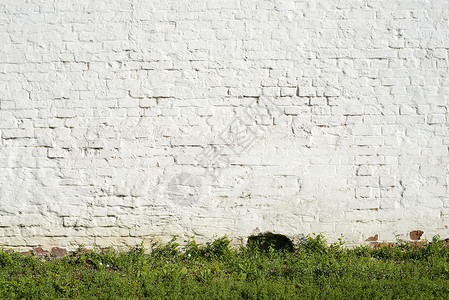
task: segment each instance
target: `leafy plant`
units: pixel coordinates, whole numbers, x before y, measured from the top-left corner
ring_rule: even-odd
[[[271,246],[265,250],[251,246],[236,248],[230,246],[231,242],[225,235],[203,246],[193,240],[183,247],[174,240],[164,245],[157,245],[148,255],[142,244],[125,252],[118,252],[111,248],[87,250],[82,247],[61,260],[47,259],[43,257],[0,251],[0,294],[2,299],[30,298],[35,299],[81,298],[98,299],[137,299],[141,298],[160,299],[298,299],[321,299],[422,298],[446,298],[449,291],[449,252],[445,242],[437,236],[431,241],[420,246],[401,241],[394,247],[383,246],[373,249],[366,245],[347,249],[342,239],[335,244],[328,244],[323,235],[306,236],[290,253]]]

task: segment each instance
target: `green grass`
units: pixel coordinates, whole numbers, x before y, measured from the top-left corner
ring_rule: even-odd
[[[45,299],[77,298],[90,299],[139,299],[144,298],[167,299],[375,299],[447,299],[449,295],[449,250],[437,237],[433,242],[421,247],[415,247],[406,243],[398,243],[394,249],[385,247],[373,250],[367,246],[348,249],[340,243],[327,245],[323,237],[319,235],[314,237],[308,237],[294,248],[293,252],[278,251],[271,247],[266,251],[260,251],[255,245],[236,249],[229,246],[229,240],[225,237],[217,239],[206,246],[197,245],[193,240],[187,247],[181,247],[174,241],[166,245],[155,248],[151,254],[145,254],[143,248],[139,247],[119,253],[112,250],[87,252],[80,250],[59,260],[29,255],[0,251],[0,298]]]

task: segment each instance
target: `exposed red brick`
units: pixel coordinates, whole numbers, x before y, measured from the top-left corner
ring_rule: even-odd
[[[79,254],[89,253],[91,253],[94,251],[91,249],[82,249],[77,252]]]
[[[382,242],[377,246],[382,247],[395,247],[395,243],[393,242],[392,242],[384,243],[386,242]]]
[[[374,242],[369,244],[373,249],[377,249],[379,245],[379,242]]]
[[[410,242],[410,244],[414,245],[414,246],[419,248],[420,247],[427,245],[427,243],[423,241],[413,241],[415,242]]]
[[[39,256],[43,255],[47,255],[49,252],[45,250],[44,250],[40,247],[35,247],[32,251],[34,255],[38,255]]]
[[[63,248],[55,247],[54,246],[51,250],[51,254],[57,257],[59,257],[63,256],[67,254],[67,250]]]
[[[365,241],[378,241],[378,234],[375,235],[366,239]]]
[[[415,230],[410,232],[410,239],[414,241],[415,241],[419,240],[422,235],[424,232],[420,230]]]

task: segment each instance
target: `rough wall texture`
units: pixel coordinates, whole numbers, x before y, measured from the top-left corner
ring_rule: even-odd
[[[2,0],[0,4],[0,244],[10,247],[100,245],[132,245],[158,237],[195,236],[201,240],[225,234],[238,239],[259,231],[270,231],[295,236],[320,231],[332,240],[343,234],[350,243],[361,243],[367,239],[394,240],[396,234],[405,239],[411,230],[422,230],[426,239],[437,233],[445,238],[449,233],[448,165],[449,125],[449,1],[335,1],[331,0],[313,1],[213,0],[209,1],[125,0],[90,1]]]

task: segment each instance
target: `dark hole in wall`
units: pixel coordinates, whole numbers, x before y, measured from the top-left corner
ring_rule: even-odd
[[[263,251],[267,251],[270,246],[277,250],[284,250],[289,252],[293,252],[294,248],[292,240],[285,236],[286,235],[271,233],[270,231],[265,233],[261,233],[257,235],[249,236],[248,239],[247,246],[257,248]]]

